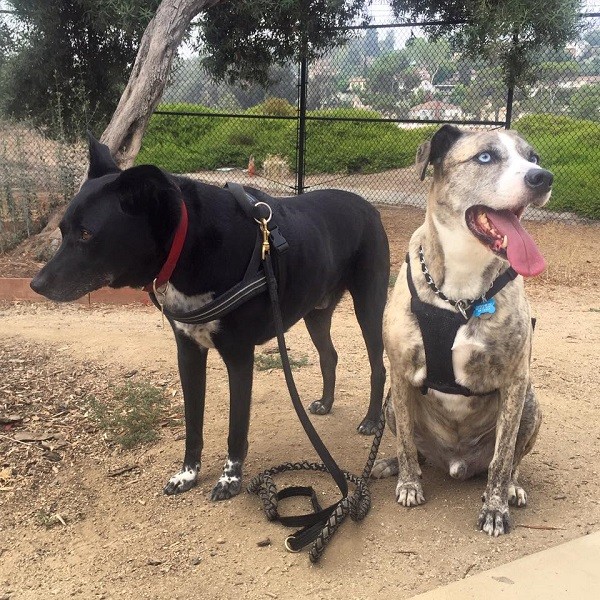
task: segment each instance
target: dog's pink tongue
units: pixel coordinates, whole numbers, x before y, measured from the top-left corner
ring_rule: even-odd
[[[540,274],[546,267],[546,262],[532,238],[522,226],[519,219],[515,214],[508,210],[500,211],[495,211],[488,208],[487,215],[489,220],[497,231],[508,237],[507,255],[508,261],[515,271],[525,277],[532,277]]]

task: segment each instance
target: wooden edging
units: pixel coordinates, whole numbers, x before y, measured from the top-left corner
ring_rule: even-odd
[[[151,303],[147,294],[140,290],[136,290],[129,288],[114,289],[108,288],[103,288],[87,295],[75,302],[86,305],[99,304],[112,304],[116,305],[135,304],[150,305]],[[31,278],[0,278],[0,301],[49,302],[46,298],[33,291],[30,286]]]

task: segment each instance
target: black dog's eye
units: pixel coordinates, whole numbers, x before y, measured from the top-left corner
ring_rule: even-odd
[[[531,153],[528,160],[533,163],[535,164],[539,164],[540,162],[540,158],[537,154],[533,153]]]
[[[80,239],[82,241],[87,241],[91,239],[92,235],[89,231],[85,229],[81,229],[80,236],[79,240]]]
[[[488,152],[482,152],[475,157],[478,163],[485,164],[492,162],[493,157],[492,153]]]

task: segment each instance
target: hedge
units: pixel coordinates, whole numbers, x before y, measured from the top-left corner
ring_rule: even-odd
[[[224,167],[245,168],[252,154],[259,169],[268,153],[286,157],[290,166],[296,162],[296,120],[223,117],[199,117],[154,115],[151,119],[137,163],[153,163],[175,173],[188,173]],[[373,173],[412,165],[417,146],[434,132],[437,126],[403,129],[390,122],[363,122],[340,120],[313,120],[314,116],[331,119],[352,117],[358,119],[380,118],[379,114],[373,111],[353,109],[332,109],[308,112],[306,147],[306,168],[308,173]],[[569,211],[594,219],[600,219],[600,123],[552,115],[528,115],[515,122],[513,127],[536,148],[542,157],[542,166],[554,171],[555,181],[552,198],[548,206],[550,210]],[[271,99],[248,110],[246,114],[293,116],[296,110],[293,106],[280,99]],[[215,113],[215,110],[192,104],[162,104],[160,110],[186,112]]]

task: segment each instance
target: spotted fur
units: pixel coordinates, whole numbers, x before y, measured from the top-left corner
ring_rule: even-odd
[[[488,471],[488,482],[478,522],[478,527],[493,537],[509,532],[508,503],[524,506],[528,497],[518,482],[518,467],[524,455],[531,450],[542,420],[529,375],[532,335],[530,310],[520,275],[496,295],[497,313],[490,319],[472,318],[459,329],[452,348],[452,362],[457,382],[478,394],[470,397],[445,394],[432,389],[422,396],[420,389],[426,375],[425,353],[419,327],[410,307],[411,298],[406,279],[407,267],[403,265],[387,305],[384,317],[384,340],[391,367],[392,422],[397,442],[396,459],[385,459],[374,467],[374,476],[398,475],[396,498],[401,505],[414,506],[424,502],[419,454],[460,480]],[[434,166],[433,180],[428,200],[425,222],[411,237],[409,252],[414,283],[420,300],[448,310],[455,310],[431,290],[421,272],[417,249],[423,248],[429,271],[438,288],[450,299],[477,298],[487,291],[494,279],[508,268],[508,263],[478,241],[466,225],[465,212],[471,206],[482,205],[501,210],[546,203],[550,194],[533,192],[523,181],[526,171],[541,168],[530,161],[532,148],[513,132],[462,132],[446,125],[417,154],[417,168],[422,175],[430,161]],[[499,159],[482,169],[472,157],[491,148]]]

